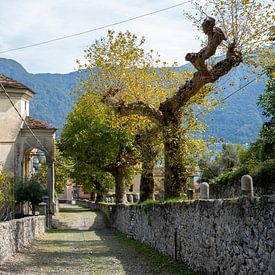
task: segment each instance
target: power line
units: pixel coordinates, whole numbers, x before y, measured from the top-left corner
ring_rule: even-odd
[[[266,73],[264,72],[263,72],[256,77],[250,81],[248,82],[244,85],[239,88],[229,95],[224,98],[223,101],[225,101],[229,98],[235,94],[249,85],[254,82],[260,77]]]
[[[236,90],[224,98],[222,99],[222,103],[223,102],[229,99],[229,98],[237,93],[249,85],[254,82],[259,78],[265,74],[265,72],[260,73],[257,77],[256,77],[248,82],[244,85],[240,87]],[[201,111],[197,114],[197,116],[202,115],[204,111],[203,110]]]
[[[17,113],[21,120],[26,126],[31,133],[34,138],[35,138],[37,142],[45,152],[46,153],[51,157],[51,154],[49,152],[41,142],[36,136],[32,130],[27,123],[25,119],[24,119],[15,105],[12,100],[2,83],[0,83],[1,88],[2,90],[5,94],[9,100],[11,104]]]
[[[122,24],[128,22],[136,20],[145,17],[158,13],[175,8],[193,1],[195,0],[190,0],[161,9],[151,12],[140,15],[127,19],[120,21],[95,28],[69,35],[56,38],[40,42],[27,45],[2,51],[0,51],[0,54],[24,49],[38,46],[51,43],[62,40],[78,36],[96,31],[107,28]]]
[[[2,83],[0,83],[0,86],[2,90],[5,94],[9,100],[11,104],[20,118],[22,122],[26,125],[27,128],[30,132],[37,142],[41,147],[46,154],[50,157],[52,161],[57,163],[62,166],[66,168],[65,164],[64,164],[56,159],[57,158],[53,158],[51,154],[38,138],[30,127],[27,123],[25,119],[24,119],[15,105],[12,100]]]
[[[227,96],[222,100],[223,102],[230,98],[230,97],[234,95],[249,85],[254,82],[259,78],[263,76],[265,73],[265,71],[261,73],[256,77],[250,81],[248,82],[244,85],[240,87],[232,93],[231,94]],[[230,137],[240,132],[243,129],[240,129],[235,132],[229,135],[229,137]],[[202,111],[197,115],[200,115],[204,112]],[[228,140],[228,137],[227,138]]]

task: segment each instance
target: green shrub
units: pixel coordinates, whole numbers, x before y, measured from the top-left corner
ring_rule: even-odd
[[[275,159],[270,159],[272,160],[268,160],[261,163],[256,163],[248,165],[243,165],[237,168],[236,168],[229,172],[227,172],[215,178],[210,181],[210,184],[215,184],[231,186],[235,186],[240,184],[241,177],[246,174],[248,174],[252,176],[254,185],[258,187],[267,188],[273,184],[275,184]]]
[[[13,191],[13,181],[9,174],[1,170],[0,171],[0,221],[9,220],[12,216]]]
[[[42,201],[42,197],[47,194],[46,193],[45,187],[34,177],[29,179],[27,178],[20,182],[16,183],[15,188],[15,198],[16,202],[21,202],[25,203],[26,202],[31,203],[32,207],[32,212],[34,215],[35,211],[35,205],[36,205]]]
[[[249,174],[249,167],[246,165],[242,166],[237,168],[235,168],[231,171],[224,173],[219,176],[215,178],[210,181],[210,184],[218,184],[232,186],[240,184],[240,180],[243,175],[248,174]]]
[[[250,175],[252,176],[254,184],[257,186],[265,188],[267,188],[273,184],[275,184],[275,159],[271,159],[257,165],[257,166],[250,170]]]

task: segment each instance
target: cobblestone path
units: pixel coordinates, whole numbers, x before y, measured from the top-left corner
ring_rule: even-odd
[[[31,247],[20,253],[16,254],[0,267],[0,274],[91,274],[95,275],[100,274],[108,275],[117,274],[136,274],[140,275],[147,274],[160,274],[148,258],[137,252],[132,247],[128,247],[126,242],[119,242],[112,229],[106,228],[104,216],[97,212],[92,212],[74,205],[62,205],[60,216],[60,229],[49,231],[37,240],[32,243]],[[161,274],[169,274],[169,272],[161,272]]]

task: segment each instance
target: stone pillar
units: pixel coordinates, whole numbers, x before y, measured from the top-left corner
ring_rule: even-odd
[[[54,215],[54,200],[55,202],[54,195],[54,185],[55,181],[54,168],[54,164],[52,160],[50,161],[48,161],[48,165],[47,182],[47,192],[49,199],[49,211],[50,215],[49,220],[49,227],[51,227],[52,223],[52,215]]]
[[[200,185],[200,199],[209,199],[209,184],[206,182],[202,182]]]
[[[42,202],[40,203],[39,204],[39,214],[41,215],[45,215],[46,217],[47,213],[47,203],[46,202]]]
[[[134,201],[135,202],[139,202],[140,198],[140,194],[135,194],[133,195]]]
[[[129,203],[133,203],[134,202],[133,195],[129,194],[131,195],[128,195],[128,201]]]
[[[43,202],[46,207],[45,209],[46,221],[46,227],[49,228],[51,227],[51,222],[50,207],[50,201],[48,196],[43,196],[42,199]]]
[[[254,197],[253,180],[251,176],[249,175],[244,175],[243,177],[242,175],[241,182],[241,190],[243,195],[248,197],[252,199]]]

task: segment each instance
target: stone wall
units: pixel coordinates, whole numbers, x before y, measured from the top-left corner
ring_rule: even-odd
[[[17,219],[5,222],[0,222],[0,264],[4,262],[7,258],[13,254],[13,253],[21,251],[24,247],[28,246],[34,239],[38,237],[45,232],[45,216],[34,216],[30,217],[26,217],[21,219]]]
[[[204,200],[176,203],[140,205],[129,205],[107,206],[103,204],[98,207],[108,214],[112,226],[131,237],[149,245],[161,252],[169,255],[182,262],[194,271],[210,274],[275,274],[275,196],[266,196],[251,202],[245,199],[237,200]]]
[[[239,183],[238,185],[234,185],[230,186],[219,184],[210,184],[209,187],[209,195],[211,199],[230,198],[238,197],[242,195],[241,188],[240,189],[241,184]],[[255,186],[254,184],[254,192],[255,196],[259,196],[271,194],[275,194],[275,183],[271,182],[269,187],[263,188],[264,187]]]

